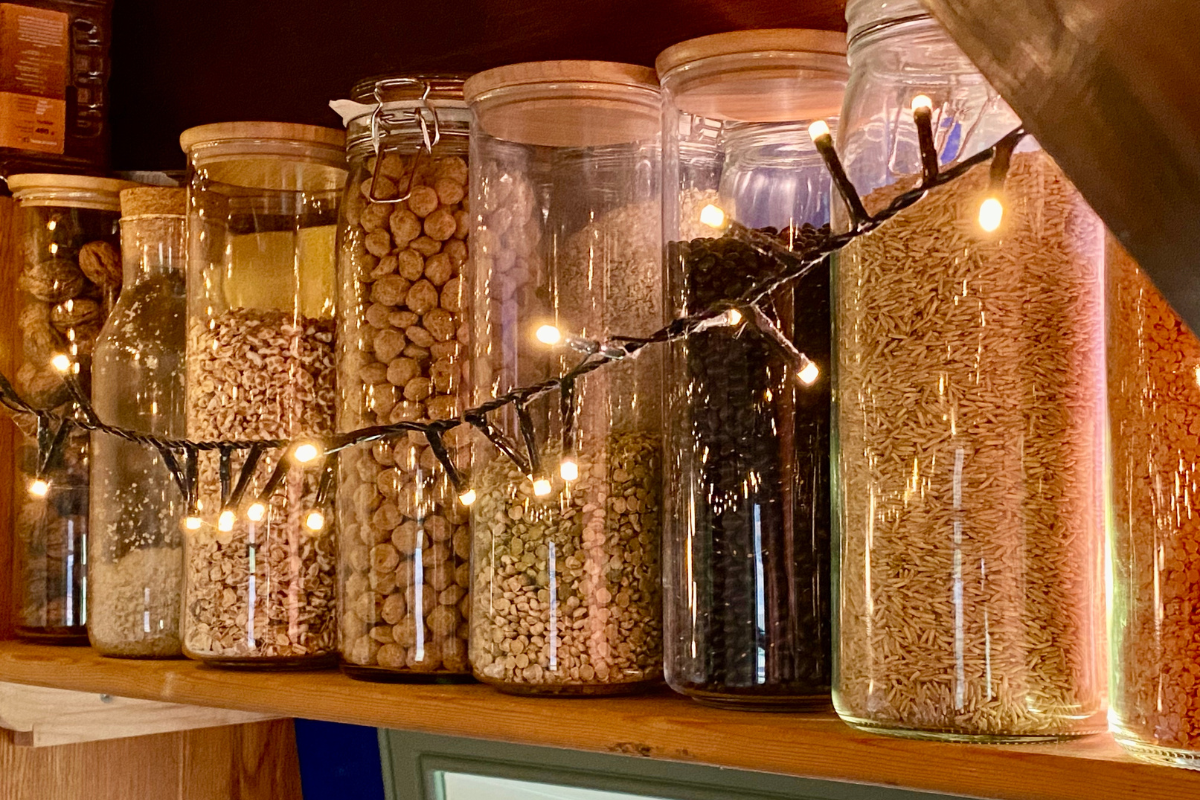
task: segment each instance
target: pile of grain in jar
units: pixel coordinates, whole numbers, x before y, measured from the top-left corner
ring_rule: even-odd
[[[996,235],[983,234],[976,219],[989,182],[984,165],[930,195],[842,253],[836,273],[839,508],[841,539],[839,679],[835,697],[840,715],[857,724],[985,737],[1071,735],[1102,730],[1104,705],[1102,548],[1103,544],[1104,306],[1102,294],[1103,231],[1099,222],[1047,155],[1016,154],[1005,186],[1006,222]],[[867,197],[868,208],[876,211],[906,187],[897,184]]]
[[[348,430],[367,425],[450,419],[462,413],[465,372],[463,362],[468,330],[463,318],[462,268],[468,256],[468,167],[461,157],[416,158],[385,154],[373,195],[390,200],[411,183],[411,195],[401,203],[370,202],[376,159],[366,162],[366,175],[348,209],[341,268],[343,314],[341,334],[339,429]],[[414,434],[378,444],[342,464],[338,508],[344,528],[340,534],[341,644],[343,660],[357,670],[408,670],[425,673],[466,673],[468,558],[467,510],[460,505],[423,434]],[[454,431],[446,440],[457,459],[464,432]]]
[[[1200,478],[1200,343],[1135,263],[1116,243],[1109,263],[1109,372],[1113,514],[1114,632],[1115,681],[1113,701],[1119,738],[1129,736],[1149,746],[1195,750],[1200,747],[1200,617],[1200,514],[1195,513],[1194,499]]]
[[[473,482],[479,496],[473,508],[476,529],[471,658],[476,676],[507,691],[602,693],[627,690],[658,678],[661,672],[661,607],[659,578],[660,475],[658,438],[642,434],[612,434],[607,440],[585,441],[579,457],[579,478],[566,486],[556,479],[554,492],[545,498],[534,497],[529,479],[505,458],[494,458]],[[543,455],[546,464],[558,463],[556,451]]]
[[[189,656],[204,659],[306,658],[333,653],[336,642],[334,605],[335,541],[330,527],[313,532],[303,522],[316,502],[318,471],[293,469],[271,498],[264,522],[239,519],[227,533],[213,525],[221,504],[217,454],[203,453],[200,460],[199,495],[205,522],[200,530],[187,532],[185,580],[184,647]],[[188,335],[188,434],[195,440],[240,440],[323,436],[330,433],[334,416],[333,320],[300,318],[278,311],[236,308],[217,315],[208,322],[193,319]],[[262,457],[246,495],[251,498],[264,486],[279,457],[276,453]],[[244,462],[244,454],[234,454],[234,475]]]
[[[108,656],[179,657],[181,646],[178,635],[180,606],[178,590],[183,580],[183,560],[179,546],[133,547],[119,557],[91,562],[89,566],[90,591],[102,593],[109,605],[103,614],[93,614],[89,620],[89,633]]]

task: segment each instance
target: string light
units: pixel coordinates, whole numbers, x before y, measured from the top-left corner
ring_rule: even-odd
[[[718,229],[724,227],[726,218],[726,213],[716,205],[708,204],[701,210],[699,218],[701,223],[710,227]]]
[[[62,374],[66,374],[71,370],[72,362],[70,358],[66,354],[60,353],[54,355],[51,360],[51,364],[55,370]]]
[[[249,520],[255,522],[260,522],[265,518],[266,512],[266,505],[261,501],[256,501],[247,508],[246,515]]]
[[[569,456],[562,459],[560,463],[560,475],[564,481],[569,482],[579,479],[579,466],[577,461],[573,458]]]
[[[743,316],[739,310],[732,307],[725,312],[725,323],[730,326],[735,326],[741,323]]]
[[[47,496],[49,491],[49,483],[45,480],[41,478],[37,478],[30,483],[29,488],[29,493],[36,497],[43,498]]]
[[[220,512],[218,519],[218,530],[222,532],[232,532],[236,519],[235,513],[231,509],[226,509]]]
[[[810,386],[818,379],[820,372],[818,365],[806,356],[802,356],[802,364],[796,375],[803,384]]]
[[[542,477],[533,480],[533,492],[535,496],[542,497],[549,495],[552,490],[551,482],[547,479]]]
[[[536,329],[535,336],[539,342],[548,345],[554,345],[559,343],[562,339],[562,333],[555,325],[545,324]]]
[[[468,489],[459,495],[459,501],[465,506],[471,506],[477,500],[477,492],[473,489]]]
[[[318,444],[310,441],[306,441],[297,445],[292,452],[292,457],[297,463],[304,464],[310,463],[318,459],[324,454],[324,449]]]
[[[919,94],[913,98],[911,105],[912,110],[916,112],[920,109],[932,110],[933,104],[931,99],[927,95]]]
[[[313,509],[308,515],[305,522],[306,526],[313,531],[320,531],[325,527],[326,521],[325,516],[320,509]]]
[[[1002,202],[996,197],[988,197],[982,202],[979,212],[979,225],[985,231],[990,233],[996,231],[1000,226],[1003,219],[1004,209]]]
[[[809,125],[808,130],[808,134],[811,140],[816,143],[820,140],[828,139],[832,136],[829,126],[825,120],[816,120]]]
[[[202,521],[198,516],[190,515],[185,518],[185,526],[187,530],[196,531],[202,527]]]

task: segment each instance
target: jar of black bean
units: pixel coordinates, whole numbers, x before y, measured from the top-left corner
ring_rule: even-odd
[[[829,433],[831,404],[829,274],[826,263],[753,304],[742,299],[749,287],[797,265],[793,255],[820,242],[828,233],[830,187],[819,157],[804,134],[809,121],[836,116],[845,81],[844,43],[839,35],[801,30],[775,30],[710,36],[673,46],[660,56],[657,64],[665,95],[664,214],[670,305],[677,316],[724,305],[722,321],[673,346],[667,381],[664,535],[665,666],[672,688],[703,702],[752,707],[791,707],[827,704],[831,674]]]

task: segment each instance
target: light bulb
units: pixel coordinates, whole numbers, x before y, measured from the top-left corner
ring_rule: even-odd
[[[541,326],[536,330],[535,335],[538,341],[548,345],[554,345],[560,342],[562,338],[561,333],[558,328],[552,325],[547,324]]]
[[[932,110],[933,104],[931,98],[923,94],[918,94],[912,99],[911,107],[914,112],[921,108]]]
[[[266,511],[265,505],[261,502],[256,501],[246,510],[246,515],[249,520],[256,522],[260,521],[265,517]]]
[[[50,231],[54,231],[57,226],[57,220],[52,219],[47,222],[47,229]]]
[[[799,370],[797,374],[800,381],[806,385],[811,385],[818,379],[820,372],[818,365],[805,357],[805,362]]]
[[[307,464],[317,459],[322,455],[323,449],[317,444],[310,442],[304,442],[295,447],[293,454],[295,461],[302,464]]]
[[[221,512],[218,519],[218,530],[222,532],[229,532],[233,530],[236,517],[232,510],[226,509]]]
[[[736,309],[728,309],[725,315],[727,324],[731,326],[738,325],[743,319],[741,312]]]
[[[460,501],[464,506],[470,506],[477,500],[477,495],[474,489],[468,489],[458,496]]]
[[[323,529],[326,522],[324,514],[318,509],[313,509],[308,515],[306,519],[306,526],[311,530],[318,531]]]
[[[48,248],[51,255],[57,254],[59,248],[56,243],[51,243]]]
[[[994,232],[999,228],[1003,218],[1004,209],[1003,205],[999,199],[995,197],[989,197],[983,201],[980,207],[979,216],[979,223],[981,228],[987,232]]]
[[[59,372],[64,374],[70,371],[72,364],[71,359],[65,354],[60,353],[53,356],[51,360],[51,365]]]
[[[560,464],[560,474],[563,480],[569,482],[578,479],[579,475],[579,467],[574,458],[568,457],[562,460]]]
[[[39,478],[31,482],[29,489],[30,494],[36,497],[46,497],[49,490],[49,485],[46,480]]]
[[[827,123],[823,120],[816,120],[808,127],[808,135],[814,142],[819,139],[830,135],[830,129]]]
[[[552,487],[550,481],[545,478],[539,478],[534,480],[533,485],[533,491],[536,496],[543,497],[548,495],[551,493]]]
[[[185,520],[185,526],[188,530],[195,531],[200,529],[202,524],[200,517],[188,515]]]
[[[715,228],[720,228],[724,226],[726,216],[723,210],[715,205],[709,204],[701,210],[699,219],[702,224]]]

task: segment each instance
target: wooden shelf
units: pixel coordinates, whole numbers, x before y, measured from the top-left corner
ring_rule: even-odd
[[[1139,763],[1129,757],[1106,735],[1066,743],[1009,747],[918,742],[857,732],[839,722],[832,711],[804,714],[734,712],[708,708],[665,691],[648,696],[598,699],[521,698],[504,695],[480,685],[439,686],[374,684],[352,680],[336,672],[278,673],[217,670],[186,661],[139,662],[101,658],[88,648],[63,648],[0,641],[0,680],[123,696],[435,733],[655,758],[793,775],[1008,800],[1093,800],[1100,797],[1136,797],[1140,800],[1171,800],[1200,796],[1200,773]]]

